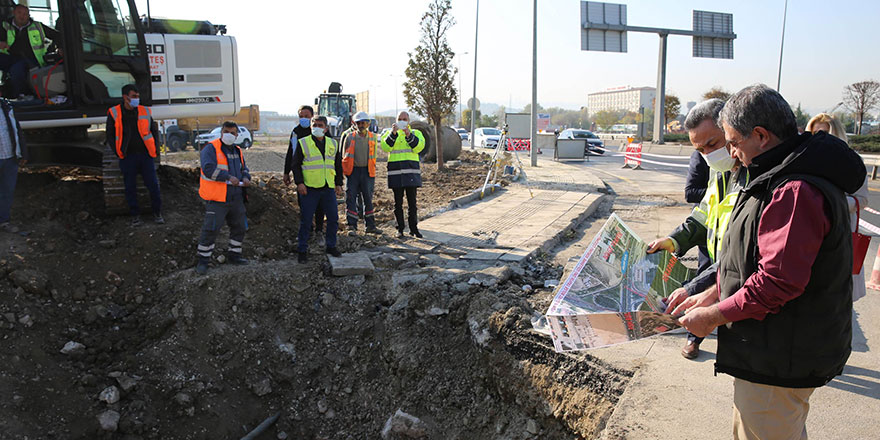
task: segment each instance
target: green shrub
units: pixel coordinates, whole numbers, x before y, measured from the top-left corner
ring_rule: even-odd
[[[687,134],[664,134],[664,141],[668,143],[679,143],[688,144],[690,143],[689,138]]]

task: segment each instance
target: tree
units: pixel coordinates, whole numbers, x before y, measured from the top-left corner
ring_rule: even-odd
[[[719,86],[713,86],[709,91],[705,92],[702,96],[704,100],[712,99],[715,98],[720,99],[726,101],[730,98],[731,94]]]
[[[854,113],[854,119],[857,121],[856,134],[860,135],[863,122],[868,112],[880,103],[880,83],[873,80],[866,80],[849,85],[844,88],[843,97],[843,104]]]
[[[804,130],[811,117],[811,115],[803,111],[799,102],[794,112],[797,126],[800,130]]]
[[[679,98],[675,95],[667,94],[665,98],[664,107],[664,112],[666,122],[676,120],[680,112],[680,102]]]
[[[522,111],[522,113],[531,113],[531,103],[525,105]],[[537,107],[537,112],[544,112],[544,109],[538,102]]]
[[[482,115],[479,121],[478,126],[483,127],[497,127],[499,119],[497,115]]]
[[[465,109],[462,113],[462,127],[469,128],[471,124],[471,109]],[[475,113],[476,115],[476,121],[479,122],[481,118],[481,112],[477,109]]]
[[[601,128],[605,129],[609,128],[615,124],[620,120],[620,114],[617,112],[606,110],[602,110],[593,115],[594,120]]]
[[[453,113],[458,101],[456,85],[454,79],[457,71],[452,64],[454,54],[448,44],[446,36],[450,28],[456,23],[450,13],[451,7],[450,0],[431,0],[427,12],[422,16],[420,24],[421,35],[419,46],[412,52],[405,72],[407,79],[404,84],[403,92],[407,105],[416,112],[426,115],[434,126],[434,143],[436,147],[438,171],[444,168],[442,145],[440,141],[441,124],[443,116]]]

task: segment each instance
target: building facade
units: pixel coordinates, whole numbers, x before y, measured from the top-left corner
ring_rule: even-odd
[[[654,87],[634,87],[625,86],[588,94],[588,113],[590,117],[601,111],[614,111],[623,110],[638,113],[641,108],[648,109],[652,107],[656,92]]]

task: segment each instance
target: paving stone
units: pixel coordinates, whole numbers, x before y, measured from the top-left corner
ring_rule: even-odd
[[[369,257],[366,253],[359,252],[357,253],[350,253],[344,254],[340,257],[329,256],[329,260],[331,267],[332,275],[337,276],[362,275],[372,274],[375,270],[375,267]]]

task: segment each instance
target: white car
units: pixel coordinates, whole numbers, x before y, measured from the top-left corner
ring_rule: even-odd
[[[501,132],[497,128],[483,127],[475,130],[472,145],[484,148],[495,148],[500,140]]]
[[[462,141],[465,141],[469,139],[469,133],[467,129],[463,128],[454,128],[459,135]]]
[[[235,141],[235,145],[239,146],[244,149],[247,149],[251,147],[253,143],[253,135],[246,127],[240,126],[238,127],[239,133]],[[211,132],[199,135],[196,139],[196,148],[200,151],[203,145],[219,138],[222,128],[222,126],[214,128]]]

